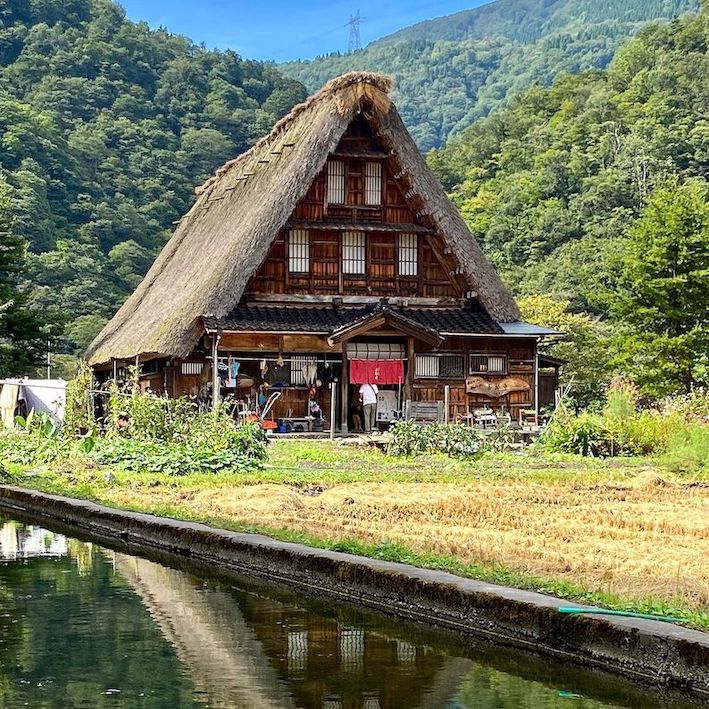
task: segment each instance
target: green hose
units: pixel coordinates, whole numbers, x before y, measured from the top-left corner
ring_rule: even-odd
[[[684,620],[675,617],[651,614],[613,610],[596,607],[581,608],[565,607],[560,607],[559,612],[567,614],[599,614],[655,620],[666,622],[680,623]]]

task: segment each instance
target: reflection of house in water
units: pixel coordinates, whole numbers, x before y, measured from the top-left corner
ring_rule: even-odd
[[[244,620],[232,595],[226,591],[204,590],[200,581],[186,574],[140,558],[115,554],[115,568],[138,594],[163,634],[172,646],[194,684],[196,692],[212,707],[276,708],[294,706],[287,689],[268,660],[259,641]]]
[[[60,557],[68,554],[68,545],[66,537],[33,525],[26,525],[9,521],[0,526],[0,559],[8,560],[24,559],[39,556]]]
[[[244,618],[259,638],[271,660],[287,674],[289,687],[299,706],[333,709],[385,709],[397,707],[440,707],[453,697],[463,678],[473,665],[469,659],[447,657],[442,651],[390,637],[382,632],[354,627],[340,619],[325,617],[254,595],[245,595],[240,605]]]
[[[232,707],[325,707],[329,709],[384,709],[390,707],[441,707],[453,696],[472,663],[468,659],[448,658],[442,652],[391,638],[381,633],[363,629],[254,594],[207,589],[191,576],[142,559],[116,554],[116,569],[138,593],[165,637],[173,646],[197,690],[211,706]]]

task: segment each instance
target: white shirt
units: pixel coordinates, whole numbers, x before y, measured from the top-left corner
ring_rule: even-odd
[[[362,401],[364,405],[372,404],[376,404],[377,402],[378,387],[375,385],[365,384],[361,384],[359,391]]]

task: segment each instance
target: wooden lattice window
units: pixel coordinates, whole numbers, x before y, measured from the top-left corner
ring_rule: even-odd
[[[291,355],[290,385],[299,386],[305,385],[305,378],[304,369],[312,359],[312,357],[301,355]]]
[[[344,161],[332,160],[327,162],[327,200],[329,204],[344,204],[346,193],[346,170]]]
[[[294,273],[308,273],[310,270],[310,254],[309,231],[302,229],[294,229],[289,232],[288,245],[288,258],[289,272]]]
[[[363,232],[347,231],[343,233],[342,264],[342,268],[343,274],[360,275],[366,273],[366,238]]]
[[[418,273],[418,239],[417,234],[411,234],[407,233],[398,235],[398,253],[399,275],[404,276],[416,276]]]
[[[470,354],[470,374],[505,374],[507,371],[507,359],[505,355],[494,355]]]
[[[183,362],[181,365],[181,375],[201,375],[203,368],[203,362]]]
[[[456,354],[441,354],[439,355],[416,355],[415,362],[415,378],[423,378],[460,379],[464,378],[464,356]]]
[[[381,205],[382,201],[382,165],[378,162],[365,162],[365,169],[364,181],[365,191],[365,205]]]

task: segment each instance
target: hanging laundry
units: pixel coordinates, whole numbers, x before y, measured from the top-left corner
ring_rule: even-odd
[[[314,360],[310,360],[303,368],[302,371],[305,382],[308,386],[314,385],[317,379],[318,368],[317,364]]]
[[[283,357],[281,353],[279,353],[276,363],[277,367],[283,367],[285,362]]]
[[[236,388],[237,384],[237,377],[240,366],[239,362],[235,360],[231,357],[229,357],[227,365],[227,375],[225,385],[228,388]]]
[[[259,367],[262,379],[265,379],[266,374],[269,368],[266,359],[262,359],[259,364]]]
[[[229,370],[227,363],[223,361],[219,361],[217,366],[219,378],[220,378],[221,386],[225,386],[227,381]]]
[[[321,382],[320,386],[324,387],[328,387],[335,379],[334,370],[330,362],[325,362],[318,365],[318,378]]]

